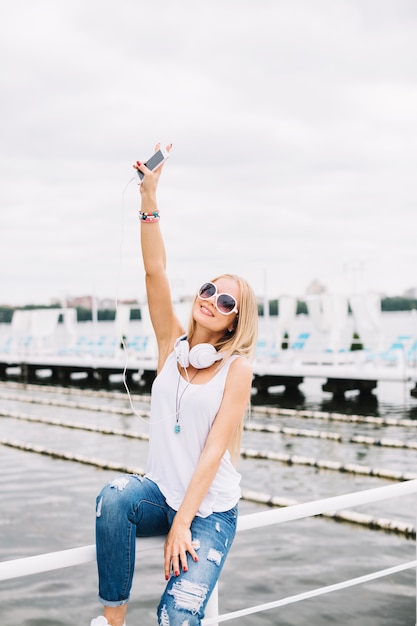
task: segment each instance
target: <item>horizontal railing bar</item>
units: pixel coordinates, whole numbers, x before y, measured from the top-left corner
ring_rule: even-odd
[[[238,520],[237,531],[248,530],[322,514],[332,510],[338,510],[348,506],[354,506],[417,493],[417,480],[413,480],[394,485],[376,488],[306,503],[289,506],[283,509],[267,511],[240,516]],[[95,559],[95,545],[76,548],[9,561],[0,562],[0,580],[5,580],[35,573],[49,571],[92,561]],[[155,538],[140,539],[140,550],[147,550],[163,545],[163,538]]]
[[[376,517],[375,515],[344,508],[340,510],[321,514],[325,518],[343,522],[347,522],[361,525],[373,530],[382,530],[386,532],[392,532],[404,535],[410,538],[415,538],[416,534],[416,528],[412,521],[408,522],[400,520]],[[302,504],[301,502],[287,498],[283,498],[269,494],[244,490],[242,493],[242,500],[249,501],[260,504],[266,505],[269,507],[280,508]]]
[[[32,556],[8,561],[0,562],[0,581],[16,578],[28,575],[50,571],[87,563],[94,561],[96,558],[96,548],[94,544],[86,546]],[[148,551],[163,546],[166,537],[152,537],[148,538],[141,538],[137,546],[137,552],[143,552]]]
[[[403,482],[399,484],[385,486],[309,502],[303,504],[295,505],[282,509],[244,515],[238,519],[238,529],[239,531],[262,527],[278,523],[286,522],[322,514],[334,510],[339,510],[347,506],[357,506],[372,502],[376,502],[396,497],[417,493],[417,479]]]
[[[203,620],[203,625],[208,626],[256,613],[262,612],[273,608],[277,608],[294,603],[340,590],[365,583],[373,580],[395,574],[408,569],[415,568],[417,564],[417,560],[408,562],[389,568],[341,582],[291,596],[275,601],[228,613],[228,614],[211,617]]]
[[[16,578],[27,575],[35,574],[82,564],[90,562],[95,559],[96,552],[94,543],[92,545],[32,556],[0,563],[0,581]]]

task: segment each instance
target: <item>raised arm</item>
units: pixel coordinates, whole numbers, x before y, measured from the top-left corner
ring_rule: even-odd
[[[158,219],[151,221],[147,219],[140,219],[140,235],[142,255],[145,272],[148,307],[158,346],[158,372],[172,348],[175,340],[183,331],[181,326],[174,312],[170,288],[166,270],[166,255],[164,243]],[[159,180],[163,166],[152,172],[139,161],[133,166],[144,173],[143,181],[140,187],[141,199],[141,213],[149,215],[158,214],[158,209],[156,193]]]

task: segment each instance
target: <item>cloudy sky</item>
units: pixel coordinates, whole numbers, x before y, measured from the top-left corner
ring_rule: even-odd
[[[53,298],[94,293],[99,297],[142,298],[144,293],[138,238],[138,190],[130,165],[151,155],[155,142],[174,143],[160,183],[159,200],[174,295],[193,291],[206,279],[226,270],[246,275],[259,295],[302,294],[315,278],[333,291],[364,288],[394,296],[417,284],[416,210],[417,104],[417,5],[415,0],[167,0],[153,1],[63,0],[2,0],[0,25],[1,83],[0,304],[47,303]]]

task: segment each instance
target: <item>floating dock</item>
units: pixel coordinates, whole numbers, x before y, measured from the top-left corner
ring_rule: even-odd
[[[322,390],[336,397],[342,396],[348,391],[356,391],[362,395],[369,395],[377,388],[378,383],[387,382],[401,383],[408,386],[413,397],[417,397],[417,366],[411,366],[404,363],[385,365],[363,361],[353,352],[356,360],[348,362],[322,362],[304,362],[298,358],[291,359],[289,354],[285,355],[285,361],[256,359],[253,366],[254,371],[253,388],[259,392],[265,393],[276,387],[284,387],[287,392],[297,391],[300,385],[307,379],[323,379]],[[55,382],[61,384],[70,384],[82,381],[99,386],[105,386],[114,378],[125,376],[128,382],[144,389],[149,388],[156,374],[156,359],[125,355],[121,353],[118,357],[53,355],[34,356],[0,355],[0,380],[17,380],[28,383]]]

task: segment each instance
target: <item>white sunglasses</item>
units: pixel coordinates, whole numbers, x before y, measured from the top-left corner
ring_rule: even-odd
[[[215,307],[221,314],[226,315],[233,313],[238,313],[237,302],[233,295],[225,293],[218,293],[216,284],[209,282],[205,282],[200,288],[197,295],[199,299],[204,300],[210,299],[215,295]]]

